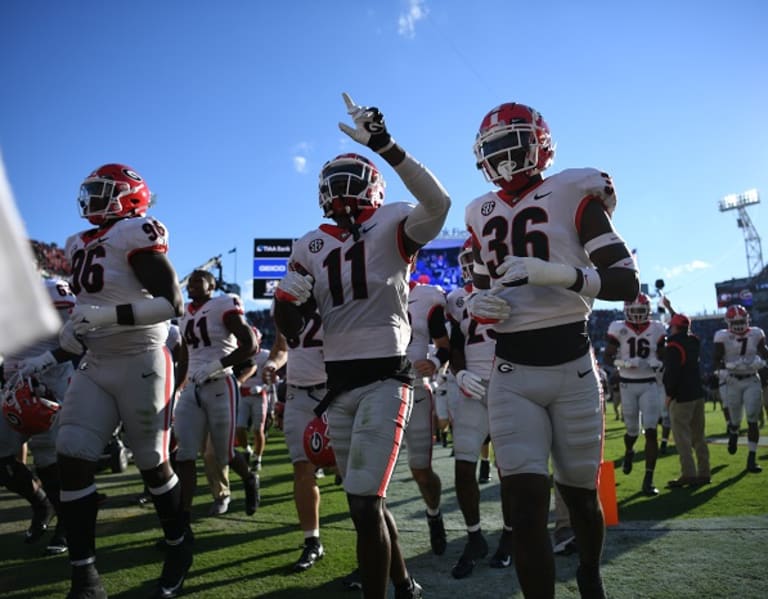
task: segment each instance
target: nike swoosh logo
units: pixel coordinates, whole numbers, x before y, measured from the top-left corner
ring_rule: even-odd
[[[535,194],[534,196],[534,200],[539,200],[544,198],[551,194],[552,193],[551,191],[543,194]]]
[[[408,303],[409,304],[415,303],[419,300],[409,300]]]
[[[103,243],[109,239],[108,237],[101,237],[103,238],[98,238],[97,241],[99,243]]]
[[[418,399],[414,399],[414,404],[422,402],[422,401],[426,398],[422,397]]]
[[[220,397],[224,395],[224,393],[218,393],[220,394],[215,394],[215,397]]]
[[[364,233],[366,233],[373,229],[379,223],[375,223],[373,224],[369,225],[371,226],[361,228],[361,232]]]
[[[506,568],[507,566],[508,568],[511,564],[511,556],[506,556],[504,559],[500,560],[501,565]]]
[[[592,372],[592,369],[589,369],[583,372],[577,372],[577,376],[580,378],[582,378]]]
[[[155,374],[154,372],[150,372],[148,373],[142,373],[141,376],[143,378],[147,378]]]

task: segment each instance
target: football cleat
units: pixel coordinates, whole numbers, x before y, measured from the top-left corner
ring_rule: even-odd
[[[736,454],[737,450],[738,440],[738,433],[728,431],[728,453],[732,455]]]
[[[466,544],[463,552],[456,564],[452,568],[451,573],[454,578],[461,579],[471,575],[478,560],[485,558],[488,552],[488,546],[486,541],[481,532],[479,532],[469,534],[469,539]]]
[[[553,553],[556,555],[569,555],[575,552],[577,549],[574,531],[569,527],[562,527],[554,531],[553,538]]]
[[[632,461],[634,457],[634,451],[630,450],[625,452],[624,461],[623,459],[622,469],[623,473],[627,475],[631,473],[633,465]]]
[[[360,574],[359,569],[356,569],[342,579],[342,583],[347,590],[362,590],[362,583]]]
[[[260,485],[259,476],[252,472],[249,477],[244,480],[246,499],[246,514],[250,516],[254,514],[259,506],[260,502]]]
[[[498,546],[494,554],[490,560],[489,564],[491,568],[501,569],[509,567],[513,562],[512,556],[514,548],[514,532],[509,530],[504,529],[499,540]]]
[[[192,542],[185,536],[181,542],[175,545],[168,545],[162,571],[154,597],[154,599],[171,599],[179,595],[188,572],[193,562],[193,557]]]
[[[432,550],[435,555],[443,555],[447,546],[447,538],[442,515],[431,516],[427,513],[427,518],[430,536],[430,542]]]
[[[79,567],[73,567],[72,571],[71,584],[70,590],[65,599],[107,599],[107,594],[102,584],[98,573],[95,566],[91,565]]]
[[[421,599],[423,596],[423,588],[411,577],[410,577],[408,586],[404,588],[395,587],[394,599]]]
[[[63,526],[60,521],[57,521],[57,525],[53,535],[49,541],[45,549],[45,555],[59,555],[67,552],[68,548],[65,532]]]
[[[756,452],[749,452],[748,457],[746,469],[748,473],[759,473],[763,470],[761,466],[756,463]]]
[[[225,514],[228,510],[230,502],[230,495],[226,495],[219,498],[215,499],[208,511],[208,516],[216,516]]]
[[[31,544],[37,542],[44,534],[48,529],[49,525],[55,514],[55,509],[47,498],[33,507],[33,516],[29,527],[25,534],[25,543]]]
[[[305,542],[301,556],[293,566],[292,571],[295,572],[303,572],[312,567],[315,563],[324,557],[324,546],[316,539],[313,541],[309,541]]]
[[[479,483],[484,484],[490,482],[491,478],[490,469],[490,460],[480,460],[480,465],[478,481]]]

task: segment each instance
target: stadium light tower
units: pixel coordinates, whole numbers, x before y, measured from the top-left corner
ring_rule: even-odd
[[[747,207],[760,202],[759,194],[757,189],[751,189],[739,194],[728,194],[719,201],[719,211],[724,212],[738,209],[737,225],[742,229],[744,235],[748,273],[750,278],[759,274],[764,269],[760,237],[747,212]]]

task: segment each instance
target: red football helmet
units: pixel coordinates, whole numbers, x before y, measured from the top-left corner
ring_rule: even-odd
[[[736,304],[728,307],[726,312],[725,319],[730,332],[739,335],[745,333],[749,327],[749,314],[745,308],[742,305]]]
[[[487,180],[508,191],[513,191],[521,187],[528,178],[542,172],[553,163],[555,151],[548,125],[537,111],[525,105],[516,103],[505,103],[494,108],[483,118],[473,147],[476,159],[477,168],[482,170]]]
[[[385,181],[373,162],[363,156],[353,153],[340,155],[324,164],[319,177],[319,203],[326,217],[331,218],[335,216],[350,215],[354,216],[363,208],[377,208],[383,204],[384,198]]]
[[[93,224],[100,225],[109,220],[129,216],[140,216],[145,214],[151,202],[151,193],[146,183],[141,176],[128,166],[119,164],[108,164],[100,167],[91,173],[81,185],[78,199],[81,217],[86,218]]]
[[[327,415],[324,414],[320,417],[316,417],[309,422],[304,432],[304,446],[305,452],[310,462],[317,467],[322,468],[328,468],[335,465],[335,457],[330,440],[327,434]]]
[[[474,258],[472,246],[472,239],[468,238],[464,243],[459,253],[458,258],[464,284],[468,284],[472,283],[473,279]]]
[[[642,324],[647,323],[650,317],[651,310],[650,299],[647,294],[641,293],[632,301],[624,303],[624,310],[625,318],[627,322],[635,324]]]
[[[32,435],[41,433],[49,430],[60,407],[54,399],[52,392],[33,378],[18,378],[16,382],[11,382],[3,392],[2,411],[4,416],[13,429],[25,435]]]

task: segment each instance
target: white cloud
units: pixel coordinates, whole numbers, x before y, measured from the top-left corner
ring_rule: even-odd
[[[302,174],[306,172],[307,160],[306,156],[297,155],[292,158],[294,168],[297,172]]]
[[[688,263],[671,267],[662,267],[660,270],[665,278],[672,279],[681,275],[700,270],[710,269],[712,265],[702,260],[694,260]]]
[[[398,19],[398,34],[407,38],[413,38],[415,35],[415,26],[417,22],[425,18],[429,12],[423,0],[408,0],[408,10],[400,15]]]

